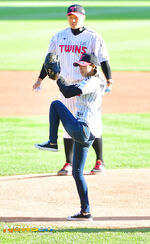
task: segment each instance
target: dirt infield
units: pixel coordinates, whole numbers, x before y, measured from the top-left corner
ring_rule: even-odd
[[[36,93],[32,91],[32,86],[37,77],[38,72],[15,72],[7,71],[9,72],[2,71],[0,74],[0,116],[6,116],[29,115],[47,115],[48,113],[49,103],[53,100],[59,98],[59,91],[54,81],[52,81],[47,78],[43,81],[42,90]],[[133,113],[137,112],[141,113],[150,111],[150,72],[113,72],[113,76],[115,83],[112,92],[106,95],[103,101],[102,110],[103,113]]]
[[[79,201],[74,181],[72,176],[64,177],[59,177],[54,174],[28,175],[22,176],[0,177],[0,222],[17,222],[21,223],[44,224],[54,226],[92,227],[109,228],[131,228],[150,227],[150,203],[149,199],[150,193],[150,169],[126,169],[122,170],[106,170],[105,175],[95,176],[85,174],[89,190],[89,196],[91,207],[91,211],[94,218],[93,223],[73,222],[66,221],[66,216],[74,213],[79,210]],[[59,98],[59,92],[55,83],[47,79],[43,83],[42,89],[39,93],[32,92],[32,86],[37,76],[38,72],[3,72],[0,72],[0,116],[44,115],[48,114],[49,103],[53,100]],[[113,77],[115,81],[112,93],[105,95],[102,110],[103,113],[137,113],[150,112],[150,73],[142,72],[113,72]]]

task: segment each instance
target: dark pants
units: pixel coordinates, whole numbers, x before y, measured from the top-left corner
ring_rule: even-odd
[[[57,101],[52,102],[49,113],[50,131],[50,136],[49,138],[52,143],[57,143],[58,131],[58,130],[60,119],[65,129],[68,133],[74,140],[75,141],[74,145],[73,158],[73,169],[72,173],[76,183],[77,188],[81,203],[81,211],[84,212],[90,212],[88,196],[88,192],[87,185],[85,179],[83,175],[83,171],[88,151],[93,142],[95,138],[91,133],[88,127],[85,123],[79,122],[66,107],[63,103],[57,100]]]

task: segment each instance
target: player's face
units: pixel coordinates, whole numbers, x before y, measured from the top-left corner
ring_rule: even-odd
[[[84,77],[86,77],[90,76],[94,74],[94,67],[96,67],[92,65],[84,66],[79,65],[81,75]]]
[[[69,24],[72,29],[77,29],[83,26],[83,21],[84,23],[85,16],[81,14],[81,15],[77,17],[78,16],[73,15],[69,15],[68,18],[68,20]]]

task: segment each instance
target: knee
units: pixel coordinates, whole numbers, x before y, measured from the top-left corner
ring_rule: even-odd
[[[55,106],[61,102],[58,100],[56,100],[52,102],[51,105],[51,106]]]
[[[50,106],[50,110],[53,109],[57,109],[57,106],[58,108],[60,104],[63,104],[58,100],[56,100],[52,102]]]

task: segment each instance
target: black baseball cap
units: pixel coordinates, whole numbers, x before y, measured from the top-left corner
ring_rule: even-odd
[[[69,8],[68,6],[67,15],[67,16],[70,15],[74,15],[78,17],[78,16],[85,15],[85,11],[83,7],[81,5],[75,4],[73,6],[72,4]]]
[[[79,61],[73,63],[73,66],[80,66],[78,65],[83,66],[87,66],[91,64],[95,64],[97,66],[98,65],[98,61],[96,56],[94,54],[90,54],[86,53],[82,55]]]

